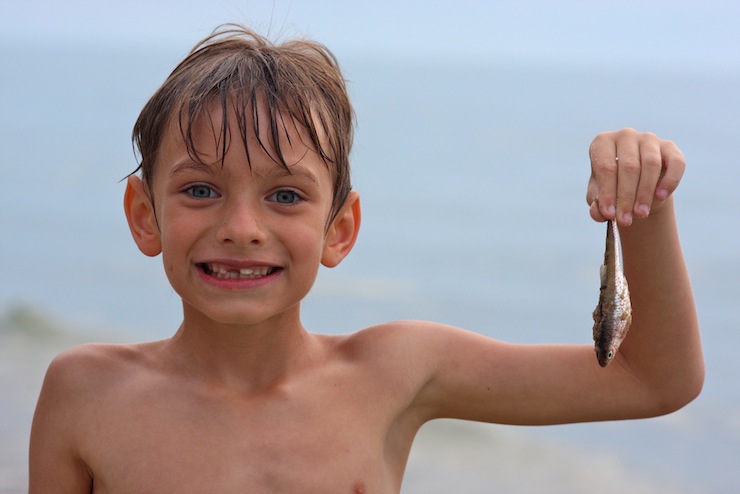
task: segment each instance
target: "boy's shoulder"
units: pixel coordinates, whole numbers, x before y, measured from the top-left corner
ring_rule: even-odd
[[[60,391],[69,398],[76,397],[83,400],[103,389],[107,389],[126,376],[134,367],[140,367],[150,360],[151,348],[154,343],[149,343],[133,345],[89,343],[76,346],[63,351],[52,360],[47,371],[44,388],[48,392]]]
[[[395,379],[394,375],[399,373],[403,375],[406,382],[415,381],[419,384],[428,380],[431,374],[435,373],[440,361],[440,356],[454,349],[460,335],[470,333],[462,329],[440,323],[417,320],[402,320],[372,326],[358,331],[348,336],[344,344],[344,357],[353,360],[355,364],[379,375],[385,374],[389,379]]]
[[[130,344],[106,343],[88,343],[75,346],[61,352],[53,359],[50,368],[73,372],[80,370],[89,370],[93,368],[100,370],[112,369],[119,365],[131,364],[140,360],[145,359],[151,348],[159,344],[159,342],[152,342],[148,343]]]
[[[412,320],[400,320],[371,326],[360,330],[345,337],[345,341],[348,348],[357,349],[357,355],[372,358],[377,357],[379,353],[387,357],[391,356],[396,352],[407,354],[421,349],[420,345],[444,331],[447,327],[441,324],[432,322]]]

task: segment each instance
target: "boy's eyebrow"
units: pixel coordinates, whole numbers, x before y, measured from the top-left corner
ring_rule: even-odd
[[[292,176],[305,179],[317,186],[319,185],[319,179],[308,167],[297,164],[286,167],[277,165],[272,167],[266,172],[262,172],[253,170],[254,174],[263,178],[280,178]],[[218,172],[214,166],[188,159],[186,159],[173,165],[168,176],[173,177],[186,172],[191,171],[206,173],[210,175],[216,175]]]
[[[199,162],[188,159],[187,160],[183,160],[177,163],[172,167],[168,176],[172,177],[185,172],[190,171],[196,171],[206,173],[213,175],[215,171],[212,166]]]
[[[256,172],[257,175],[267,178],[280,178],[292,176],[293,177],[303,178],[311,182],[316,185],[318,185],[319,181],[316,175],[307,167],[297,164],[295,164],[288,167],[278,166],[272,167],[269,171],[262,173]]]

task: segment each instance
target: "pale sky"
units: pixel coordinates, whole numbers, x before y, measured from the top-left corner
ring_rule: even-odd
[[[472,0],[423,1],[419,0],[211,0],[0,0],[0,43],[9,44],[31,40],[49,43],[73,41],[187,49],[219,24],[232,21],[245,23],[270,36],[309,36],[326,44],[342,58],[349,53],[427,57],[442,56],[498,58],[540,62],[565,63],[573,61],[614,65],[653,65],[740,70],[740,3],[735,0],[579,0],[557,1],[535,0],[494,1]]]

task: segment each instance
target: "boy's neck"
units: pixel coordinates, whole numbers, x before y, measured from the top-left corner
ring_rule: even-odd
[[[247,393],[266,391],[286,381],[293,374],[312,364],[319,355],[318,337],[308,332],[301,323],[298,311],[252,326],[241,326],[215,323],[199,314],[194,314],[186,308],[183,323],[170,341],[178,363],[190,373],[196,373],[216,385]]]

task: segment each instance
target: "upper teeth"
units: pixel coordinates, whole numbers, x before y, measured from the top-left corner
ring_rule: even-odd
[[[214,276],[225,279],[248,279],[255,278],[267,275],[270,272],[271,268],[266,266],[239,269],[223,265],[213,264],[208,264],[208,271]]]

